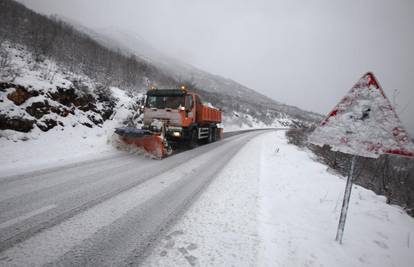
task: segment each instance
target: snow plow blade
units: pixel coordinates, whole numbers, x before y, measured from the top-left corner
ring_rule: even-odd
[[[121,140],[127,144],[134,145],[145,150],[156,158],[161,159],[165,157],[169,154],[168,146],[164,140],[160,135],[154,134],[147,130],[144,130],[132,128],[116,128],[115,133],[121,137]]]

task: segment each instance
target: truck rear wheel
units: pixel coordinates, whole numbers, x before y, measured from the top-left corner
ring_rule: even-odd
[[[217,141],[221,139],[221,132],[220,128],[216,128],[215,131],[215,141]]]
[[[209,131],[208,139],[207,142],[210,143],[214,142],[215,140],[215,128],[210,128]]]

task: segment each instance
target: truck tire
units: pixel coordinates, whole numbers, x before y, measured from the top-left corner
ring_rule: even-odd
[[[188,146],[191,149],[193,149],[197,147],[198,145],[198,136],[197,129],[193,129],[191,132],[190,138]]]
[[[207,138],[207,143],[211,143],[215,141],[215,128],[210,128],[209,131],[208,140]]]
[[[216,141],[221,140],[221,130],[218,128],[216,128],[215,135],[215,139]]]

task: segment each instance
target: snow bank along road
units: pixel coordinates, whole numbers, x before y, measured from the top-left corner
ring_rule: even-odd
[[[246,143],[262,132],[249,132],[229,137],[221,141],[180,153],[160,161],[127,154],[113,158],[107,158],[70,165],[63,167],[5,177],[0,177],[0,265],[31,266],[48,265],[124,265],[141,263],[145,251],[189,205],[215,176]]]

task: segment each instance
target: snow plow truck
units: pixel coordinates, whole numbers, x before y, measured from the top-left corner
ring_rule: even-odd
[[[127,127],[125,128],[116,128],[115,133],[119,135],[121,139],[124,143],[136,146],[142,148],[156,158],[161,159],[171,154],[176,147],[185,146],[191,149],[197,147],[201,142],[208,143],[221,139],[224,131],[219,126],[222,119],[222,115],[221,110],[203,104],[198,94],[189,91],[183,86],[179,89],[157,89],[153,87],[147,91],[143,114],[143,125],[141,129]]]

